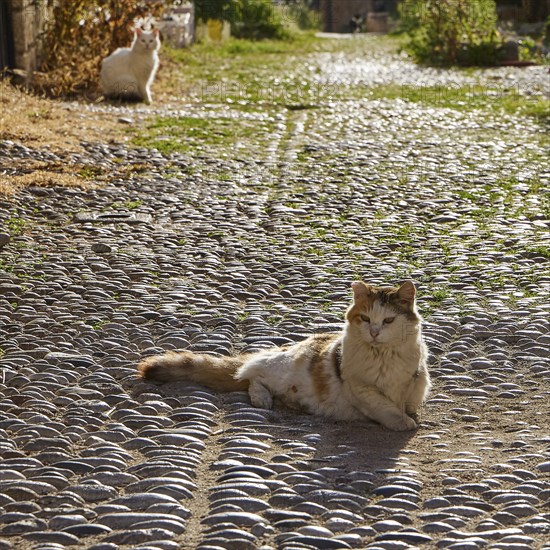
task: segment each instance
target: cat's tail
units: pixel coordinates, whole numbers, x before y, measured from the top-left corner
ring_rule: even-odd
[[[162,382],[185,381],[194,382],[220,392],[237,391],[243,391],[248,389],[249,384],[248,380],[237,380],[235,376],[238,368],[243,364],[246,356],[228,357],[219,357],[194,353],[185,351],[181,352],[170,351],[164,354],[150,357],[142,361],[138,366],[138,376],[149,381]]]

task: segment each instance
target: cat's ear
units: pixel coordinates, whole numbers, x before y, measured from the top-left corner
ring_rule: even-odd
[[[158,37],[159,35],[159,29],[155,28],[154,28],[152,32],[155,37]]]
[[[136,27],[135,30],[135,34],[136,32],[137,36],[142,36],[143,32],[143,31],[140,27]]]
[[[399,288],[398,293],[399,299],[405,302],[410,303],[414,303],[416,293],[416,289],[412,281],[408,280],[403,283]]]
[[[354,301],[360,300],[365,298],[371,293],[371,289],[368,285],[361,281],[354,281],[351,285],[353,291],[354,297]]]

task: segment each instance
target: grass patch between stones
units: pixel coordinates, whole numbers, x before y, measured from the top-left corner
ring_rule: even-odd
[[[512,87],[489,87],[481,85],[441,86],[407,85],[389,84],[369,88],[368,96],[373,99],[399,99],[438,108],[448,108],[460,111],[470,111],[478,109],[483,109],[492,112],[503,112],[508,114],[534,117],[541,121],[550,120],[550,99],[545,96],[542,90],[533,90],[528,94]]]
[[[132,143],[137,146],[157,149],[162,153],[168,154],[174,152],[201,151],[208,147],[214,147],[226,150],[230,148],[248,148],[249,144],[244,142],[250,140],[257,144],[265,140],[273,125],[273,121],[268,118],[237,118],[229,115],[219,114],[220,115],[198,116],[166,117],[162,116],[155,118],[148,123],[143,131],[132,139]]]
[[[358,40],[351,40],[319,38],[310,33],[297,33],[291,40],[281,41],[266,40],[257,42],[235,39],[231,39],[221,44],[197,44],[185,51],[163,46],[165,87],[171,93],[185,94],[206,104],[229,103],[242,109],[256,105],[276,105],[296,109],[310,108],[322,102],[331,100],[342,95],[349,95],[347,88],[319,82],[315,77],[321,70],[318,63],[317,55],[334,53],[352,57],[365,54],[371,44],[377,52],[396,49],[399,42],[391,36],[363,37]]]

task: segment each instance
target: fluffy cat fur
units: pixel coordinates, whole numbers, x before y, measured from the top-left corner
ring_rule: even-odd
[[[119,48],[102,61],[100,76],[100,84],[105,96],[110,98],[135,99],[148,103],[152,102],[150,87],[154,79],[159,64],[158,51],[160,47],[160,37],[157,29],[147,32],[137,27],[135,31],[134,39],[130,48]]]
[[[207,386],[217,391],[248,390],[252,405],[263,408],[271,408],[275,397],[281,400],[285,405],[312,413],[339,420],[369,418],[392,430],[400,431],[416,429],[418,422],[413,418],[426,397],[431,385],[427,365],[427,348],[423,341],[421,331],[421,318],[416,309],[415,302],[416,289],[410,280],[397,287],[376,287],[357,281],[352,284],[353,301],[346,314],[346,322],[342,333],[326,333],[314,335],[294,345],[233,357],[217,357],[186,352],[171,352],[145,359],[138,367],[139,376],[147,380],[162,382],[188,380]]]

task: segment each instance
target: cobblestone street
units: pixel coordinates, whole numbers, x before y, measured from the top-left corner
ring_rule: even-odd
[[[23,173],[30,160],[53,166],[74,164],[113,174],[110,182],[87,188],[29,187],[10,197],[0,197],[0,223],[10,242],[0,242],[0,550],[58,550],[71,547],[91,550],[418,549],[550,550],[550,174],[546,127],[534,117],[429,104],[370,93],[384,85],[430,92],[468,86],[496,94],[512,88],[521,94],[550,94],[548,67],[504,68],[467,72],[420,69],[399,54],[372,51],[373,37],[364,40],[364,58],[331,52],[310,55],[299,72],[310,90],[300,103],[264,108],[225,101],[221,88],[211,87],[198,102],[174,98],[158,106],[84,105],[83,117],[112,113],[113,118],[208,119],[210,128],[235,137],[228,147],[210,141],[182,151],[124,144],[85,142],[82,151],[59,151],[0,140],[0,173]],[[396,433],[369,422],[335,422],[282,409],[253,409],[245,392],[222,394],[181,382],[157,386],[136,379],[136,365],[141,358],[175,348],[228,355],[297,342],[313,332],[341,330],[354,279],[391,286],[410,278],[416,283],[434,384],[417,431]],[[158,124],[157,141],[175,139]]]

